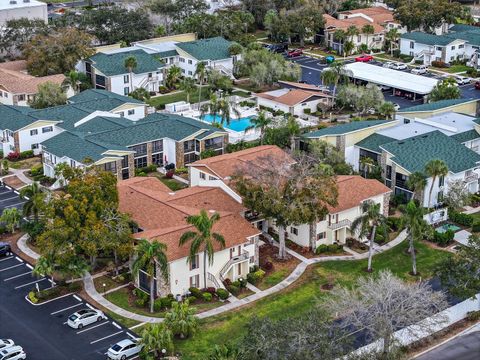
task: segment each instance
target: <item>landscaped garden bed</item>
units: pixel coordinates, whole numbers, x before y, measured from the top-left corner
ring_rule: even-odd
[[[95,278],[94,282],[96,290],[101,293],[111,290],[123,285],[128,284],[131,280],[131,274],[127,272],[123,272],[116,276],[110,276],[106,275]]]
[[[28,293],[28,297],[31,302],[35,304],[40,304],[44,302],[61,296],[80,291],[82,287],[80,282],[76,282],[66,285],[59,285],[39,291],[33,290]]]
[[[173,191],[177,191],[183,189],[187,187],[187,185],[175,179],[171,178],[169,178],[163,174],[156,172],[155,173],[151,173],[147,176],[155,177],[165,184],[169,189]]]

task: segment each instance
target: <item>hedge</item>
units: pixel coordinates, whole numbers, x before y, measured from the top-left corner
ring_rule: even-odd
[[[442,233],[435,231],[434,234],[432,241],[440,246],[446,246],[452,242],[454,237],[454,232],[451,230],[447,230],[446,232]]]
[[[252,284],[254,285],[258,283],[265,275],[265,271],[264,271],[260,269],[255,271],[254,271],[247,274],[247,281]]]
[[[461,213],[456,211],[452,209],[449,209],[448,212],[449,219],[454,222],[461,225],[469,227],[473,225],[474,217],[468,214]]]
[[[316,249],[315,254],[337,253],[344,250],[342,245],[334,244],[328,245],[324,244],[320,244]]]

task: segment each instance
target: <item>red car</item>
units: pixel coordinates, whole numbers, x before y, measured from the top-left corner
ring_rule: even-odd
[[[480,90],[480,81],[476,81],[478,82],[475,82],[475,89]]]
[[[358,62],[368,62],[372,60],[373,60],[373,56],[365,54],[364,54],[360,56],[355,58],[355,61]]]
[[[297,57],[303,55],[303,50],[301,49],[293,49],[295,50],[288,51],[287,56],[290,57]]]

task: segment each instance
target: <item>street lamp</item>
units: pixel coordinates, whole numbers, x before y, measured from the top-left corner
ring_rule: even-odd
[[[105,296],[106,292],[106,285],[107,284],[103,283],[103,293]]]

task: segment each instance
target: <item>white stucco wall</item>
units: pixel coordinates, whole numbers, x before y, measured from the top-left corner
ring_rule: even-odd
[[[36,19],[42,20],[47,24],[48,18],[47,4],[37,1],[31,0],[30,2],[26,2],[22,0],[17,0],[15,4],[10,4],[8,0],[4,0],[0,6],[0,25],[3,25],[9,20],[24,18],[31,20]]]
[[[161,70],[151,73],[151,81],[147,81],[149,73],[138,74],[132,73],[132,83],[129,77],[126,83],[124,77],[130,75],[127,71],[125,74],[113,76],[110,77],[110,91],[122,95],[126,95],[125,88],[128,88],[128,92],[131,92],[136,89],[142,87],[149,91],[158,91],[159,87],[163,82],[163,74]],[[94,71],[98,74],[97,70]]]
[[[21,152],[29,150],[32,150],[32,144],[38,144],[51,138],[63,132],[63,129],[55,125],[39,124],[34,123],[25,129],[19,131],[19,143],[20,147],[19,151]],[[42,133],[42,129],[49,127],[49,126],[53,126],[53,131]],[[35,156],[41,152],[40,145],[37,147],[39,148],[34,150]],[[37,134],[31,135],[32,130],[37,132]]]

